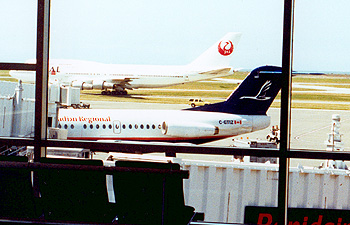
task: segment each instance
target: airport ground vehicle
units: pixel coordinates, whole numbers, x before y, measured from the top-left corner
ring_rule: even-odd
[[[209,102],[206,102],[201,99],[196,98],[193,98],[189,99],[189,104],[191,107],[202,106],[210,104]]]

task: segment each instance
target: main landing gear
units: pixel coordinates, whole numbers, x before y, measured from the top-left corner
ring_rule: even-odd
[[[127,91],[125,90],[119,90],[121,91],[117,90],[111,90],[113,91],[109,90],[105,90],[101,91],[101,94],[104,95],[115,95],[113,96],[118,95],[127,95]]]

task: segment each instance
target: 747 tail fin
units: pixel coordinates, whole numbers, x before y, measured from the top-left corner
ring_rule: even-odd
[[[231,32],[228,33],[217,42],[208,49],[196,59],[187,66],[192,69],[196,70],[198,69],[209,70],[213,70],[221,68],[225,68],[230,67],[230,61],[237,45],[241,37],[242,33]]]

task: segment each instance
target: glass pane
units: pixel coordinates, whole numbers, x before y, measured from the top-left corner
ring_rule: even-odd
[[[37,1],[33,0],[17,0],[11,1],[1,0],[0,3],[1,4],[0,15],[1,34],[0,41],[0,62],[25,62],[31,59],[35,59],[36,55],[36,31]]]
[[[70,103],[59,109],[57,128],[66,132],[67,138],[90,140],[102,139],[107,140],[167,141],[204,142],[208,139],[208,131],[215,137],[221,135],[225,127],[229,129],[236,125],[246,125],[243,130],[249,133],[243,136],[266,141],[266,135],[277,131],[274,126],[279,125],[279,105],[277,100],[268,112],[271,117],[271,126],[260,120],[265,130],[251,134],[252,128],[252,120],[221,112],[215,117],[209,119],[201,117],[202,113],[197,110],[199,106],[190,104],[211,104],[224,101],[252,70],[263,65],[281,66],[281,58],[283,2],[270,1],[232,1],[205,3],[201,1],[166,1],[154,0],[145,2],[133,1],[85,1],[52,1],[51,28],[51,78],[62,79],[69,86],[80,89],[80,101],[90,105],[90,109],[78,109]],[[278,180],[277,159],[243,158],[217,155],[203,156],[184,154],[178,154],[178,161],[184,170],[190,170],[190,178],[184,182],[184,190],[185,204],[194,207],[196,212],[204,212],[206,221],[240,223],[244,223],[245,205],[277,206],[277,186]],[[266,89],[276,89],[270,87],[271,83],[264,79],[264,82],[250,85],[255,89],[238,98],[270,100],[272,96],[266,94]],[[198,58],[210,46],[220,58],[232,55],[231,62],[223,68],[222,64],[213,66],[215,60]],[[205,82],[190,82],[199,69],[201,74],[215,74],[226,68],[232,68],[239,71],[224,77],[221,73],[218,79],[206,78]],[[266,109],[249,105],[239,105],[237,112],[248,114],[247,110],[255,110],[264,116]],[[225,40],[223,46],[219,43],[228,32],[242,32],[239,42]],[[233,134],[229,133],[224,139],[207,145],[231,146]],[[168,87],[171,83],[161,86],[156,82],[165,82],[158,78],[163,78],[167,81],[181,77],[181,83]],[[190,109],[193,111],[163,111],[159,113],[156,109]],[[122,79],[124,83],[113,83],[112,76]],[[128,64],[127,68],[116,64]],[[151,83],[146,90],[144,84]],[[198,129],[195,134],[191,133],[194,129]],[[107,86],[103,87],[103,80]]]
[[[330,223],[334,224],[343,223],[349,220],[349,206],[348,202],[349,198],[349,190],[350,180],[348,174],[348,161],[334,160],[292,159],[291,167],[289,169],[289,195],[288,224],[325,224]],[[262,224],[266,225],[275,224],[278,220],[278,212],[273,205],[266,204],[261,207],[257,206],[246,209],[246,218],[245,223],[256,224]]]
[[[132,112],[113,112],[108,109],[186,109],[203,106],[224,101],[247,75],[252,70],[263,65],[281,66],[281,59],[283,3],[271,1],[258,2],[254,1],[228,1],[220,3],[208,3],[204,4],[200,1],[163,1],[153,0],[148,2],[130,1],[108,1],[104,2],[92,1],[88,4],[84,1],[53,1],[51,19],[51,43],[50,48],[52,77],[82,90],[80,98],[81,102],[90,104],[90,108],[102,110],[81,111],[77,112],[60,109],[59,127],[68,130],[68,138],[93,140],[98,139],[113,140],[117,139],[145,141],[174,141],[202,143],[219,139],[226,139],[211,144],[225,146],[233,146],[232,137],[243,134],[237,137],[265,140],[273,127],[279,126],[279,104],[276,100],[267,114],[271,115],[272,122],[268,124],[268,118],[256,118],[262,125],[254,125],[250,116],[246,118],[222,115],[209,122],[197,120],[198,116],[184,116],[168,113],[158,114],[154,111]],[[229,111],[236,114],[266,114],[263,110],[245,102],[239,105],[240,110]],[[245,99],[251,99],[257,96],[264,86],[269,84],[264,82],[255,86],[248,85],[251,92],[245,94]],[[231,43],[223,37],[230,32],[242,33],[233,37]],[[223,73],[228,67],[238,72]],[[200,73],[205,82],[196,82]],[[200,57],[210,46],[213,50]],[[201,126],[197,133],[189,133]],[[95,118],[96,121],[89,121],[85,118]],[[207,111],[218,111],[209,107]],[[251,131],[264,129],[260,133]],[[144,131],[153,131],[151,135]],[[227,60],[230,54],[233,59]]]
[[[347,29],[344,29],[350,21],[350,17],[346,10],[350,2],[344,1],[311,1],[296,1],[295,16],[294,57],[293,70],[304,74],[293,76],[292,119],[292,125],[291,148],[306,149],[329,150],[349,150],[349,142],[346,141],[346,137],[350,134],[348,124],[349,116],[348,112],[349,106],[349,93],[348,88],[350,69],[348,62],[348,53],[350,49],[350,45],[348,41],[350,34]]]
[[[16,71],[21,74],[13,74],[14,71],[4,70],[0,70],[0,137],[34,137],[34,105],[35,97],[34,72],[30,71]],[[0,40],[0,62],[35,62],[36,52],[36,43],[37,1],[27,1],[19,0],[17,1],[2,1],[0,17],[2,33]],[[7,152],[12,149],[7,149],[12,146],[3,146],[3,151]],[[31,82],[27,82],[27,77],[31,78]],[[18,82],[19,78],[23,82]]]
[[[350,182],[348,174],[348,168],[349,162],[340,160],[307,160],[294,159],[294,161],[299,163],[297,167],[292,165],[290,169],[289,190],[289,207],[294,209],[289,210],[289,220],[294,222],[299,220],[300,224],[305,220],[308,220],[307,223],[324,222],[340,223],[349,219],[348,214],[349,207],[348,203],[349,195],[349,186]]]
[[[5,137],[34,137],[34,122],[35,88],[35,84],[16,82],[0,81],[0,87],[1,91],[0,98],[0,136]],[[21,71],[27,73],[35,73],[33,72],[29,72]]]
[[[205,216],[205,221],[219,222],[224,223],[246,223],[247,218],[252,216],[246,207],[262,207],[266,206],[277,207],[278,171],[278,164],[246,163],[235,162],[227,163],[198,162],[197,160],[191,160],[187,159],[180,162],[184,169],[189,170],[190,174],[189,179],[184,181],[184,188],[185,204],[195,207],[197,212],[204,212]],[[257,224],[255,221],[250,224]]]

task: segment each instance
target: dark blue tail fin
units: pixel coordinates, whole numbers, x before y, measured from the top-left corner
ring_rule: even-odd
[[[260,115],[265,115],[278,93],[281,88],[281,67],[269,66],[262,66],[254,69],[232,93],[226,101],[222,102],[199,107],[193,108],[188,110],[202,111],[217,112],[229,113],[233,114]]]

